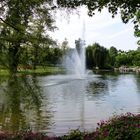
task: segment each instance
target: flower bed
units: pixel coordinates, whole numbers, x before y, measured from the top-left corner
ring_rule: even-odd
[[[31,132],[20,132],[13,134],[4,133],[0,133],[0,140],[140,140],[140,114],[136,115],[129,113],[126,114],[118,116],[115,116],[107,121],[100,121],[102,122],[98,123],[98,127],[96,129],[93,133],[83,132],[78,131],[80,130],[73,130],[66,135],[61,137],[49,137],[42,133],[34,133],[30,131]]]

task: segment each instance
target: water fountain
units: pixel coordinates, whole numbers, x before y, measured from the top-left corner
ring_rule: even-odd
[[[76,42],[75,40],[75,44],[76,46],[73,50],[72,48],[70,49],[69,50],[64,58],[64,64],[63,62],[65,69],[66,67],[67,74],[70,74],[75,75],[75,76],[80,78],[81,76],[81,78],[85,77],[86,73],[85,55],[85,22],[83,25],[82,35],[82,39],[79,38]]]
[[[64,59],[65,59],[64,62],[64,66],[66,69],[67,70],[67,74],[69,74],[80,75],[78,76],[86,74],[85,73],[85,56],[84,52],[85,52],[83,48],[82,48],[79,50],[79,54],[77,50],[78,49],[70,49],[67,53],[67,54]]]
[[[86,70],[85,55],[85,22],[83,22],[83,26],[81,40],[79,37],[79,39],[75,41],[75,48],[69,48],[66,52],[65,56],[64,56],[62,64],[63,66],[66,70],[66,74],[62,75],[54,75],[47,77],[47,80],[49,81],[45,81],[45,86],[52,86],[61,84],[65,84],[72,81],[76,81],[79,80],[84,81],[88,78],[87,77],[89,78],[88,73],[89,75],[89,69],[88,71]],[[92,77],[91,74],[90,77]]]

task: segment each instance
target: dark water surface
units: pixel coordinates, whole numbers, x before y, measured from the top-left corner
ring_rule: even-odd
[[[128,112],[135,113],[140,113],[140,75],[132,74],[115,74],[104,73],[100,74],[96,74],[80,77],[73,75],[62,75],[40,76],[22,76],[0,77],[0,131],[14,131],[31,129],[35,131],[47,132],[49,134],[61,135],[67,133],[69,130],[78,128],[82,130],[86,130],[91,131],[95,129],[97,123],[101,120],[105,120],[115,115]]]

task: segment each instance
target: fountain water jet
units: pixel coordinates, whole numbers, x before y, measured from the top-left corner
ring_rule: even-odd
[[[81,78],[85,77],[86,73],[85,55],[85,22],[83,22],[82,38],[81,40],[79,37],[79,39],[75,41],[76,48],[72,49],[72,48],[68,50],[68,51],[64,59],[64,64],[63,62],[65,69],[66,67],[67,73],[67,74],[71,74],[76,76],[77,77]]]

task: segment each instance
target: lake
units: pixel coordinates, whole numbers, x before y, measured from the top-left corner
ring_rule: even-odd
[[[92,131],[96,128],[96,124],[102,120],[106,120],[115,115],[128,112],[134,113],[140,113],[140,75],[132,73],[122,74],[106,72],[102,72],[97,74],[96,73],[81,77],[74,75],[51,75],[47,76],[21,75],[14,76],[8,77],[0,77],[0,130],[13,132],[21,130],[30,130],[40,132],[45,132],[49,135],[61,135],[65,134],[72,129],[76,129]]]

